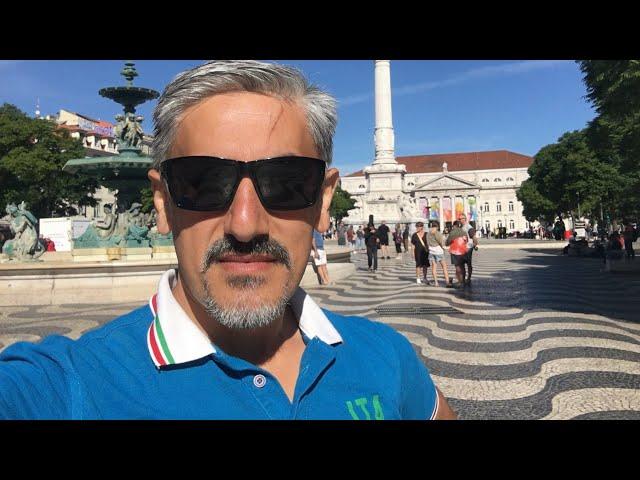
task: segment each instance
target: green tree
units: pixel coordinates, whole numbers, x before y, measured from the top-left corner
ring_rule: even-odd
[[[587,127],[587,137],[591,147],[602,161],[616,167],[620,174],[620,182],[616,187],[616,194],[612,196],[612,201],[606,208],[615,219],[630,215],[638,218],[640,214],[640,60],[590,60],[577,62],[582,72],[587,91],[587,97],[595,108],[598,115]]]
[[[141,212],[144,213],[149,213],[154,208],[153,199],[153,190],[149,187],[143,187],[140,192],[141,196],[141,205],[142,203]]]
[[[6,103],[0,107],[0,205],[3,210],[6,203],[25,201],[30,211],[38,218],[49,217],[53,215],[78,214],[72,205],[85,206],[95,206],[96,201],[90,196],[98,186],[97,179],[83,174],[72,175],[62,172],[62,168],[69,159],[84,157],[84,150],[80,140],[71,138],[67,130],[57,130],[55,124],[47,120],[31,118],[14,106]]]
[[[566,132],[556,143],[545,146],[534,156],[534,161],[528,170],[529,177],[521,186],[517,193],[517,197],[523,204],[525,217],[529,220],[540,219],[551,221],[556,217],[565,214],[577,215],[579,210],[582,215],[594,218],[599,216],[600,202],[611,203],[619,187],[623,182],[615,165],[600,160],[587,141],[586,131]]]
[[[348,192],[344,190],[338,185],[334,193],[330,207],[330,215],[335,218],[338,223],[343,217],[347,216],[347,212],[354,207],[355,201]]]

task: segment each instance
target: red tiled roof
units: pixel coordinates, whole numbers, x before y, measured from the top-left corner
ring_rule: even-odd
[[[449,171],[483,170],[513,168],[528,168],[533,162],[533,157],[504,150],[496,151],[472,152],[396,157],[397,162],[406,165],[406,171],[411,174],[420,173],[427,173],[442,172],[442,163],[447,162]],[[360,170],[345,176],[347,177],[360,176],[365,174]]]

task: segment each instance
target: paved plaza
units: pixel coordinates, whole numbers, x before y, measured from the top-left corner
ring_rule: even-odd
[[[366,255],[353,255],[358,268],[355,275],[331,285],[306,289],[322,306],[343,314],[365,316],[391,325],[411,341],[452,406],[462,419],[640,419],[640,275],[603,273],[601,260],[561,256],[558,251],[504,245],[508,248],[481,249],[474,254],[474,278],[472,286],[459,291],[416,284],[413,258],[407,254],[388,260],[380,260],[378,273],[369,273],[366,268]],[[79,305],[2,307],[0,314],[0,349],[19,340],[37,341],[45,335],[59,333],[74,338],[140,305],[131,303],[119,305]]]

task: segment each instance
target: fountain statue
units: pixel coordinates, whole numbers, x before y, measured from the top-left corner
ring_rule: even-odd
[[[10,222],[10,230],[14,237],[6,241],[2,247],[2,253],[10,260],[24,261],[35,260],[42,255],[45,251],[44,245],[39,241],[37,230],[38,220],[26,208],[24,201],[18,207],[13,203],[6,205],[7,220]]]

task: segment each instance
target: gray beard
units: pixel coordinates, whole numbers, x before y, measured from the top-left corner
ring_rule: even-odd
[[[243,305],[234,305],[226,308],[217,303],[209,293],[209,285],[206,279],[203,279],[203,284],[205,295],[202,303],[208,315],[222,325],[230,329],[254,329],[268,326],[274,321],[282,316],[285,312],[289,299],[285,293],[288,289],[288,283],[284,288],[282,293],[273,305],[262,305],[256,308],[249,308]],[[252,290],[264,284],[267,280],[263,277],[243,276],[234,276],[227,280],[227,286],[233,289]]]

